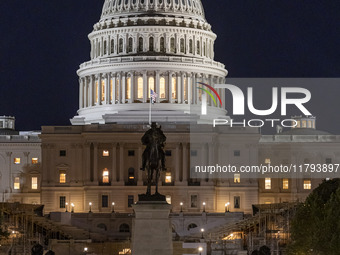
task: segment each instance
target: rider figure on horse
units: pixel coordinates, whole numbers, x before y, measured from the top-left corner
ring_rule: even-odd
[[[164,144],[166,140],[166,137],[161,129],[162,128],[157,128],[157,126],[155,122],[154,121],[151,125],[151,129],[148,130],[144,135],[141,140],[144,146],[146,144],[146,148],[143,153],[142,160],[142,166],[141,170],[145,171],[146,166],[148,159],[149,161],[149,156],[155,145],[157,147],[155,148],[158,152],[158,156],[161,162],[161,168],[160,170],[164,171],[166,170],[165,165],[165,161]]]

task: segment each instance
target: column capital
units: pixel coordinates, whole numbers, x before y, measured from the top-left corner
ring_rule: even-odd
[[[12,153],[13,152],[6,152],[6,155],[7,157],[11,157]]]

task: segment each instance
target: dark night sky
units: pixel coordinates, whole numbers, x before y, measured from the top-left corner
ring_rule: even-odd
[[[89,60],[90,45],[87,36],[92,30],[93,24],[99,20],[104,0],[0,0],[0,30],[1,34],[0,47],[0,82],[1,86],[0,99],[0,115],[16,116],[17,129],[22,130],[40,129],[41,125],[67,125],[78,109],[78,79],[76,71],[81,63]],[[269,0],[203,0],[207,19],[218,36],[215,46],[215,59],[225,64],[231,77],[340,77],[340,4],[336,0],[283,0],[279,1]],[[325,98],[325,103],[330,104],[328,114],[338,118],[339,101]],[[329,94],[340,94],[340,85]]]

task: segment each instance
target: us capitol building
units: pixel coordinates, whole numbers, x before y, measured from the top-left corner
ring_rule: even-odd
[[[174,213],[192,214],[229,212],[235,215],[246,215],[253,214],[253,205],[303,201],[313,188],[317,187],[321,180],[307,175],[300,178],[264,176],[257,178],[244,177],[237,173],[227,178],[193,178],[190,172],[195,164],[208,165],[222,160],[234,166],[269,164],[339,163],[340,149],[340,137],[316,129],[316,119],[312,117],[294,117],[299,124],[296,128],[273,135],[261,135],[256,128],[226,127],[212,128],[211,119],[227,118],[224,89],[216,89],[223,101],[217,105],[212,98],[204,96],[201,83],[210,84],[223,84],[228,73],[223,64],[214,61],[214,44],[216,37],[205,17],[201,0],[105,0],[101,17],[89,36],[91,47],[90,60],[80,65],[78,72],[79,80],[79,109],[70,126],[43,126],[41,132],[15,132],[14,117],[0,116],[0,201],[44,205],[44,214],[71,211],[77,214],[92,212],[99,215],[91,224],[91,229],[99,226],[100,231],[125,232],[120,229],[123,224],[126,230],[131,228],[131,220],[122,218],[113,225],[102,215],[116,212],[129,215],[133,212],[131,205],[137,201],[138,195],[146,191],[146,174],[141,170],[143,146],[140,140],[144,132],[149,129],[149,117],[150,105],[152,110],[152,120],[161,126],[168,139],[165,148],[167,169],[161,176],[160,193],[164,194]],[[202,225],[206,231],[216,229],[215,218],[211,221],[188,216],[183,219],[173,218],[173,229],[180,237],[198,233]],[[201,115],[202,99],[207,100],[207,115]],[[158,94],[155,104],[150,104],[151,89]]]

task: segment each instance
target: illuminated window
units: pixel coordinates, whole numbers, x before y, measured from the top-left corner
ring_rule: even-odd
[[[141,77],[138,78],[137,91],[137,97],[138,99],[142,99],[143,97],[143,78]]]
[[[113,79],[110,79],[110,101],[114,100],[113,99]]]
[[[297,121],[297,123],[296,127],[299,128],[301,127],[301,121]]]
[[[118,77],[116,80],[115,89],[116,99],[114,100],[119,100],[119,96],[120,96],[119,92],[120,90],[119,89],[120,85],[120,81]]]
[[[15,190],[19,190],[20,188],[20,177],[15,177],[14,182],[14,188]]]
[[[134,168],[129,168],[128,171],[128,177],[130,181],[133,181],[135,178],[135,172]]]
[[[61,170],[60,172],[59,170],[59,182],[62,184],[66,183],[66,171],[65,170]]]
[[[310,190],[311,188],[311,180],[304,180],[304,189],[306,190]]]
[[[20,164],[21,163],[21,159],[19,158],[14,158],[14,164]]]
[[[37,190],[38,188],[38,177],[32,177],[31,180],[31,189],[33,190]]]
[[[165,179],[165,183],[171,183],[172,181],[171,173],[166,173]]]
[[[98,103],[98,82],[96,82],[95,96],[95,102]]]
[[[184,89],[184,100],[188,100],[188,88],[187,83],[187,79],[185,76],[184,81],[183,87]]]
[[[240,183],[240,174],[234,174],[234,183]]]
[[[161,77],[163,78],[160,78],[160,95],[159,95],[161,99],[165,99],[166,97],[166,91],[165,82],[165,78]]]
[[[131,99],[131,78],[127,78],[126,87],[126,99]]]
[[[102,177],[103,175],[102,182],[105,183],[109,183],[109,173],[108,169],[104,169],[103,172]]]
[[[171,197],[172,196],[168,195],[166,197],[166,202],[169,204],[171,204]]]
[[[265,189],[267,190],[271,189],[271,178],[265,178]]]
[[[266,201],[265,204],[271,204],[271,202],[270,201]]]
[[[109,151],[107,150],[103,150],[103,157],[108,157],[109,155]]]
[[[266,158],[265,160],[265,164],[271,164],[271,159],[270,158]]]
[[[177,99],[177,84],[176,77],[173,77],[172,80],[172,99]]]
[[[150,77],[149,80],[149,86],[148,93],[148,97],[149,99],[151,95],[151,91],[150,90],[156,91],[155,90],[155,82],[153,77]]]
[[[105,101],[105,82],[103,79],[101,82],[101,91],[102,89],[101,94],[101,101]]]
[[[289,189],[289,179],[283,179],[283,189],[285,190]]]
[[[307,126],[307,121],[303,120],[305,121],[302,121],[302,128],[306,128]]]
[[[32,164],[38,164],[38,158],[32,158]]]

